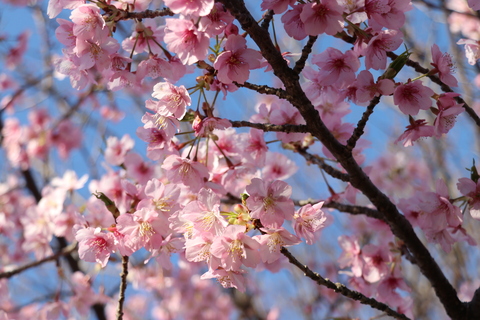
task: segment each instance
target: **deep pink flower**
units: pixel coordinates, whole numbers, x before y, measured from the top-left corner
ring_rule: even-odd
[[[304,39],[307,35],[304,24],[300,17],[302,11],[306,4],[298,4],[293,6],[293,8],[285,13],[281,18],[281,20],[284,25],[285,30],[288,35],[296,40],[300,40]]]
[[[434,122],[435,132],[435,136],[439,137],[443,134],[448,133],[453,127],[456,121],[457,116],[464,111],[463,104],[458,104],[454,98],[459,96],[461,94],[450,92],[439,95],[438,100],[437,99],[438,112],[437,116]]]
[[[342,31],[344,26],[342,14],[343,10],[338,4],[336,0],[321,0],[313,3],[307,3],[303,8],[300,17],[304,24],[307,34],[314,36],[324,33],[330,35],[334,35],[338,32]]]
[[[400,31],[392,30],[383,30],[369,40],[367,47],[363,50],[363,54],[365,57],[365,65],[367,69],[372,68],[376,70],[385,69],[387,65],[386,52],[390,52],[396,50],[400,46],[403,41],[403,35]]]
[[[412,82],[408,82],[399,86],[395,89],[394,96],[394,102],[404,114],[411,115],[417,115],[420,110],[428,110],[431,106],[432,102],[430,97],[434,95],[434,91],[428,87],[424,86],[421,81],[417,80]]]
[[[434,127],[427,125],[426,120],[422,119],[418,120],[413,120],[411,117],[410,124],[406,128],[408,129],[394,142],[397,143],[400,141],[404,141],[403,144],[406,147],[414,145],[413,142],[423,137],[430,137],[434,135]]]
[[[468,178],[460,178],[457,184],[457,188],[463,196],[467,196],[468,200],[470,214],[475,220],[480,220],[480,180],[476,183],[472,180]]]
[[[394,91],[394,82],[389,79],[380,79],[375,84],[372,74],[366,70],[362,70],[357,77],[355,84],[357,87],[355,94],[355,103],[363,104],[368,102],[376,96],[383,95],[391,95]]]

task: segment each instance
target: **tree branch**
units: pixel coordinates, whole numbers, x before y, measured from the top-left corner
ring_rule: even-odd
[[[125,292],[127,287],[128,265],[129,257],[127,256],[122,256],[122,271],[120,275],[121,277],[118,302],[117,311],[117,320],[119,320],[123,319],[123,306],[125,299]]]
[[[373,308],[384,312],[388,315],[393,317],[397,319],[411,320],[403,314],[397,312],[392,309],[387,305],[376,300],[372,298],[369,298],[359,292],[351,290],[344,285],[339,283],[335,283],[325,278],[314,272],[305,265],[301,263],[284,247],[282,247],[281,252],[284,256],[286,256],[290,263],[296,266],[303,272],[305,276],[313,280],[319,285],[324,286],[348,298],[358,301],[363,304],[371,306]]]
[[[366,109],[353,132],[351,137],[348,140],[346,145],[348,150],[352,151],[355,147],[357,142],[364,133],[364,130],[367,123],[369,119],[369,117],[373,112],[375,107],[380,101],[380,96],[375,96],[370,102]]]
[[[262,94],[275,95],[280,98],[285,99],[286,99],[286,94],[285,90],[278,88],[273,88],[266,85],[258,85],[247,82],[243,83],[239,83],[235,81],[233,82],[236,86],[240,87],[244,87],[255,91]]]
[[[246,121],[230,121],[233,127],[249,127],[258,129],[262,130],[266,132],[281,132],[290,133],[294,132],[299,133],[308,133],[306,125],[293,125],[289,124],[281,125],[258,123],[253,123]]]
[[[308,128],[314,137],[318,138],[339,162],[349,175],[351,185],[361,191],[384,216],[394,235],[401,239],[406,245],[412,254],[416,258],[420,269],[430,282],[449,316],[454,319],[462,319],[466,313],[466,307],[458,298],[456,291],[445,276],[435,260],[416,234],[408,220],[401,214],[391,200],[376,187],[354,159],[350,151],[335,138],[325,125],[299,83],[299,77],[287,64],[272,42],[267,31],[259,26],[246,8],[243,0],[219,0],[239,22],[244,30],[248,33],[260,49],[262,54],[272,67],[274,73],[283,83],[287,94],[286,99],[297,108],[305,120]]]
[[[307,60],[309,55],[312,51],[312,48],[318,37],[316,36],[309,36],[309,39],[307,43],[302,50],[302,52],[301,57],[297,61],[293,70],[295,73],[300,74],[305,66],[305,64]]]
[[[311,154],[306,151],[308,149],[302,148],[297,148],[296,151],[301,155],[309,162],[316,164],[320,169],[324,171],[331,176],[335,178],[345,182],[349,182],[350,178],[348,174],[344,173],[325,163],[325,161],[319,157]]]
[[[32,262],[13,270],[2,272],[0,274],[0,279],[5,278],[9,278],[13,276],[29,269],[40,265],[46,262],[57,260],[60,256],[68,255],[74,251],[77,247],[77,243],[73,243],[69,246],[64,248],[60,251],[48,257],[46,257],[40,260]]]

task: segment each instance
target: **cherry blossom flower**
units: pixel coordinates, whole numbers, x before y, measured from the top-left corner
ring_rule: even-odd
[[[394,96],[394,102],[404,114],[411,115],[417,115],[420,110],[428,110],[431,106],[431,98],[434,94],[434,91],[428,87],[424,86],[421,81],[417,80],[412,82],[408,82],[399,86],[395,89]]]
[[[454,65],[452,61],[452,57],[447,53],[443,54],[441,53],[437,44],[434,44],[431,49],[433,62],[434,63],[430,63],[436,68],[431,71],[431,73],[439,72],[438,73],[441,81],[449,86],[456,87],[459,85],[456,79],[452,74],[454,70]]]
[[[209,175],[208,170],[204,165],[195,161],[185,158],[180,157],[176,155],[170,155],[164,160],[162,167],[166,172],[167,177],[171,182],[176,183],[180,182],[187,186],[189,186],[192,190],[194,192],[198,191],[204,184]]]
[[[201,30],[205,30],[205,34],[206,33],[212,36],[215,35],[219,35],[224,32],[227,26],[232,24],[234,17],[225,9],[221,3],[215,3],[210,13],[205,16],[201,17],[199,24]],[[233,34],[239,34],[238,33]]]
[[[89,227],[87,228],[82,228],[77,231],[75,237],[79,243],[79,247],[78,252],[81,259],[90,262],[97,262],[101,264],[102,268],[105,267],[108,262],[110,255],[114,250],[114,241],[112,233],[103,233],[100,228],[95,228]]]
[[[365,280],[371,283],[374,283],[384,278],[389,272],[389,265],[392,260],[391,252],[388,247],[381,246],[377,246],[369,244],[362,248],[361,256],[364,262],[362,268],[362,275]]]
[[[251,212],[251,217],[253,218],[260,219],[264,227],[271,228],[280,228],[285,219],[290,220],[293,218],[294,210],[294,206],[293,201],[289,198],[292,192],[292,188],[286,183],[282,181],[276,180],[270,183],[258,178],[254,178],[246,188],[248,194],[247,205]]]
[[[453,127],[456,121],[457,116],[464,111],[463,104],[458,104],[454,98],[459,96],[461,94],[450,92],[439,95],[437,101],[438,111],[437,116],[434,122],[435,132],[435,136],[439,137],[443,134],[448,133]]]
[[[465,50],[466,56],[470,65],[475,65],[477,60],[480,59],[480,41],[478,41],[467,39],[462,39],[457,42],[457,44],[464,44],[465,46]]]
[[[394,91],[394,82],[389,79],[379,79],[376,84],[374,81],[373,76],[370,72],[366,70],[362,70],[357,77],[355,84],[357,87],[355,94],[355,103],[359,104],[363,104],[368,102],[376,96],[385,95],[391,95]]]
[[[261,7],[262,10],[272,10],[277,14],[281,14],[285,12],[288,8],[289,6],[293,6],[296,1],[294,0],[262,0]]]
[[[70,18],[74,24],[73,29],[73,35],[84,41],[88,40],[92,41],[103,39],[105,39],[106,33],[108,31],[105,27],[105,22],[102,16],[101,16],[99,7],[93,4],[85,4],[78,7],[71,12]]]
[[[111,136],[107,138],[106,147],[104,155],[106,162],[112,165],[118,166],[124,163],[127,152],[131,150],[134,146],[134,142],[132,138],[126,133],[120,140],[116,137]]]
[[[467,2],[470,8],[474,10],[480,10],[480,2],[479,2],[475,0],[467,0]]]
[[[423,137],[430,137],[434,135],[434,127],[427,125],[426,120],[422,119],[417,120],[413,120],[413,118],[410,118],[410,125],[406,126],[407,130],[394,142],[397,143],[400,141],[404,141],[403,144],[406,147],[414,145],[413,142]]]
[[[225,288],[229,288],[233,287],[242,292],[245,292],[246,288],[246,282],[243,274],[247,272],[243,270],[231,270],[229,271],[222,268],[219,268],[215,270],[210,270],[201,276],[201,279],[210,279],[214,278]]]
[[[355,54],[352,50],[348,50],[343,54],[340,50],[329,47],[323,52],[312,57],[312,62],[321,68],[317,76],[318,78],[318,83],[323,86],[326,85],[337,85],[341,88],[351,83],[355,80],[355,73],[360,66],[360,62]]]
[[[363,54],[365,57],[365,65],[367,69],[372,68],[376,70],[385,69],[387,65],[386,52],[390,52],[396,50],[400,46],[403,41],[403,35],[401,32],[394,30],[383,30],[369,40],[367,47],[363,50]]]
[[[303,206],[295,213],[294,217],[293,226],[295,231],[298,236],[305,239],[307,244],[312,245],[316,240],[318,235],[318,231],[322,229],[327,225],[328,221],[326,214],[321,210],[324,202],[320,202],[313,205],[309,204]]]
[[[165,0],[165,5],[171,9],[173,13],[180,13],[184,15],[205,16],[209,14],[214,6],[214,0]]]
[[[281,20],[284,25],[285,30],[288,35],[296,40],[300,40],[304,39],[307,35],[304,24],[300,17],[302,11],[306,4],[295,4],[292,9],[288,11],[283,15],[282,14]]]
[[[362,274],[363,261],[360,256],[361,252],[361,249],[357,239],[353,237],[347,236],[339,236],[338,239],[339,243],[343,250],[342,254],[338,259],[339,264],[340,268],[351,267],[352,272],[355,277],[360,277]]]
[[[470,214],[474,219],[480,220],[480,180],[476,183],[472,180],[468,178],[460,178],[457,184],[457,188],[463,196],[468,197],[468,201]]]
[[[186,112],[186,107],[191,104],[191,99],[186,89],[183,85],[179,87],[177,87],[172,84],[168,82],[161,82],[154,85],[152,96],[158,100],[156,112],[162,115],[167,115],[170,113],[178,119],[182,119]]]
[[[257,237],[257,239],[260,244],[260,255],[263,262],[270,263],[276,261],[282,257],[281,251],[282,247],[287,247],[295,245],[301,243],[300,239],[283,228],[277,229],[261,229],[266,233]]]
[[[167,49],[177,54],[179,59],[183,64],[190,65],[205,58],[208,52],[209,40],[208,35],[201,31],[189,20],[177,19],[168,18],[170,19],[166,19],[166,24],[164,40],[167,45]]]
[[[250,74],[249,70],[259,68],[262,55],[257,51],[247,48],[245,38],[239,35],[229,35],[225,44],[225,51],[218,56],[214,64],[214,68],[218,70],[217,77],[219,81],[228,84],[234,82],[243,83],[248,79]]]
[[[255,268],[260,261],[260,256],[258,251],[260,244],[255,240],[245,234],[245,226],[237,225],[229,225],[221,236],[216,237],[211,246],[211,254],[221,259],[222,267],[226,270],[239,271],[242,264],[248,267]]]
[[[300,17],[305,26],[305,29],[308,34],[313,36],[325,33],[329,35],[333,35],[343,30],[343,20],[342,15],[343,9],[338,4],[336,0],[322,0],[312,3],[307,3],[303,8]]]
[[[75,172],[71,170],[67,170],[64,174],[62,178],[60,178],[56,177],[52,179],[50,184],[55,187],[61,188],[62,189],[66,191],[70,191],[77,190],[83,188],[83,187],[85,183],[88,179],[88,175],[83,175],[79,180]]]

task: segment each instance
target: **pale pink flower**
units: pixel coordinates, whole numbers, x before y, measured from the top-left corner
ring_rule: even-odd
[[[73,52],[78,56],[78,61],[77,65],[80,70],[83,70],[91,68],[95,66],[100,70],[108,69],[111,63],[110,59],[110,55],[116,53],[120,47],[118,43],[114,38],[108,37],[104,37],[99,40],[95,42],[89,39],[85,40],[80,40],[77,38],[76,46]]]
[[[478,41],[467,39],[462,39],[457,42],[458,45],[464,44],[465,46],[465,53],[467,58],[470,65],[475,65],[477,60],[480,59],[480,41]]]
[[[97,262],[101,264],[102,268],[105,267],[108,262],[110,255],[114,250],[114,241],[112,233],[103,233],[100,228],[95,228],[89,227],[87,228],[82,228],[77,231],[75,237],[79,243],[79,247],[78,252],[81,259],[90,262]]]
[[[85,3],[85,0],[49,0],[48,6],[47,9],[47,15],[48,15],[50,19],[52,19],[58,15],[63,9],[74,9]]]
[[[408,82],[399,86],[395,89],[394,96],[394,102],[404,114],[411,115],[417,115],[420,110],[428,110],[431,106],[432,103],[431,98],[434,94],[434,91],[428,87],[424,86],[421,81],[417,80],[412,82]]]
[[[173,72],[172,64],[161,58],[156,56],[150,56],[149,58],[140,62],[137,68],[136,74],[143,82],[145,77],[149,77],[153,79],[160,77],[168,79],[173,80],[171,76]]]
[[[30,36],[30,32],[31,31],[27,30],[23,32],[17,37],[17,45],[9,49],[8,53],[6,56],[5,62],[6,64],[9,69],[13,69],[15,68],[21,63],[23,56],[27,49],[27,42]]]
[[[453,87],[457,87],[458,85],[457,79],[451,74],[454,72],[454,64],[451,56],[447,53],[442,54],[439,49],[438,45],[434,44],[431,49],[433,63],[430,63],[436,68],[431,71],[433,73],[438,72],[440,80],[447,85]]]
[[[243,83],[248,79],[250,74],[249,70],[259,68],[262,57],[259,51],[247,48],[245,38],[239,35],[230,35],[227,39],[225,46],[225,51],[218,56],[214,64],[214,68],[218,71],[217,76],[218,80],[227,84],[234,82]]]
[[[260,261],[260,256],[258,251],[260,244],[255,240],[245,234],[246,230],[245,226],[239,225],[229,225],[221,236],[216,237],[211,246],[211,254],[221,259],[222,267],[227,270],[238,271],[242,264],[248,267],[255,268]]]
[[[422,119],[418,120],[414,120],[413,118],[410,118],[410,125],[406,126],[407,130],[394,142],[397,143],[404,140],[403,145],[406,147],[414,145],[413,142],[423,137],[430,137],[434,135],[434,127],[427,125],[426,120]]]
[[[201,279],[210,279],[214,278],[225,288],[229,288],[233,287],[242,292],[245,292],[246,288],[246,281],[243,275],[246,271],[240,269],[233,271],[234,270],[228,271],[222,268],[219,268],[215,270],[210,270],[201,276]]]
[[[108,137],[106,142],[107,146],[105,150],[104,156],[106,162],[112,165],[118,166],[124,163],[127,152],[131,150],[134,146],[134,142],[132,138],[126,133],[120,140],[116,137],[112,136]]]
[[[318,82],[321,86],[330,85],[338,85],[340,88],[352,83],[355,79],[355,73],[360,66],[360,62],[355,53],[351,50],[346,51],[344,54],[339,50],[334,48],[329,47],[322,53],[313,56],[312,62],[321,68],[317,76]]]
[[[83,188],[84,185],[88,179],[88,175],[87,174],[83,175],[79,180],[76,175],[75,171],[69,170],[67,170],[64,174],[62,178],[56,177],[52,179],[50,184],[55,187],[62,189],[66,191],[70,191],[77,190]]]
[[[265,166],[261,169],[263,179],[267,181],[280,180],[285,180],[292,176],[298,169],[298,168],[293,161],[283,154],[275,152],[267,152],[266,157],[266,162]]]
[[[156,112],[162,115],[167,115],[170,113],[174,115],[178,119],[182,119],[186,112],[186,107],[191,105],[191,99],[186,89],[183,85],[177,87],[172,84],[168,82],[161,82],[154,85],[152,96],[158,100]]]
[[[296,236],[292,234],[284,228],[280,228],[276,229],[261,229],[266,233],[256,237],[256,238],[260,244],[260,255],[263,262],[270,263],[276,261],[282,257],[281,251],[282,247],[287,247],[295,245],[301,243],[301,240]]]
[[[355,237],[345,236],[338,237],[338,241],[343,250],[341,255],[338,259],[339,266],[340,268],[351,267],[352,272],[355,277],[360,277],[362,274],[363,261],[360,257],[361,251],[358,241]]]
[[[208,117],[201,119],[198,115],[193,122],[192,127],[194,130],[196,136],[205,137],[211,135],[214,129],[223,130],[231,127],[231,123],[229,120],[215,117]]]
[[[208,52],[209,40],[208,35],[198,29],[191,21],[182,19],[176,19],[168,18],[166,22],[164,41],[167,45],[167,49],[177,54],[179,59],[183,64],[190,65],[197,62],[197,61],[205,59]]]
[[[365,0],[365,7],[367,14],[370,19],[369,21],[369,25],[374,26],[375,30],[379,30],[383,27],[399,30],[405,23],[405,16],[404,12],[411,10],[412,8],[410,0]]]
[[[197,196],[197,200],[189,203],[185,206],[181,213],[182,218],[192,221],[194,229],[201,233],[209,232],[218,235],[222,234],[228,223],[220,212],[220,197],[210,189],[201,188]]]
[[[153,250],[152,254],[155,258],[156,262],[163,268],[167,270],[171,270],[173,266],[170,258],[172,253],[178,253],[183,251],[185,240],[179,237],[172,237],[172,234],[169,234],[159,245],[158,249]]]
[[[131,177],[137,182],[141,184],[145,184],[148,180],[152,179],[154,172],[154,167],[148,163],[144,161],[140,155],[136,153],[128,153],[125,158],[124,165],[126,170],[127,176]]]
[[[205,16],[209,14],[212,9],[214,5],[214,0],[165,0],[165,5],[171,9],[175,13],[185,15],[201,16]]]
[[[165,160],[162,165],[162,167],[166,172],[167,177],[170,182],[176,183],[180,182],[187,186],[189,186],[192,190],[194,192],[198,191],[204,184],[209,175],[208,169],[202,164],[198,162],[185,158],[175,155],[169,155]]]
[[[307,3],[303,8],[300,17],[305,26],[305,29],[308,34],[313,36],[325,33],[329,35],[334,35],[338,32],[342,31],[344,26],[342,14],[343,10],[338,4],[336,0],[322,0],[312,3]]]
[[[266,155],[268,148],[265,142],[264,137],[264,132],[258,129],[252,128],[248,136],[247,144],[244,150],[246,155],[252,158],[256,166],[261,167],[265,164]]]
[[[285,219],[292,220],[294,212],[294,206],[293,202],[290,198],[293,189],[286,183],[282,181],[276,180],[270,183],[258,178],[251,179],[251,184],[246,187],[246,191],[249,195],[247,201],[247,205],[251,212],[251,217],[253,218],[260,219],[264,227],[271,228],[280,228]]]
[[[73,35],[74,35],[82,40],[99,40],[105,38],[105,31],[108,35],[108,29],[104,26],[106,26],[105,21],[101,15],[99,7],[93,4],[85,4],[78,7],[71,12],[70,18],[74,24],[73,29]]]
[[[311,245],[315,242],[318,237],[318,232],[322,229],[327,225],[328,221],[326,214],[321,210],[324,202],[320,202],[313,205],[309,204],[303,206],[295,213],[294,217],[293,226],[295,231],[298,236],[305,239],[307,244]]]
[[[135,30],[130,37],[123,40],[122,43],[122,48],[126,51],[130,53],[138,54],[143,52],[147,52],[151,54],[161,55],[163,52],[161,48],[156,43],[161,43],[164,37],[164,25],[157,26],[154,20],[148,20],[146,19],[141,22],[137,22],[135,25]]]

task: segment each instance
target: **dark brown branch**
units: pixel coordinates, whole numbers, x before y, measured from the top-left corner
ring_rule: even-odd
[[[25,265],[16,269],[0,273],[0,279],[5,278],[9,278],[13,276],[29,269],[40,265],[46,262],[57,260],[62,256],[67,255],[68,255],[73,252],[76,248],[76,243],[74,243],[69,246],[64,248],[60,251],[48,257],[43,258],[43,259],[32,262]]]
[[[322,207],[336,209],[342,212],[348,213],[354,215],[363,215],[386,222],[385,219],[382,214],[378,211],[374,209],[361,206],[350,205],[338,203],[338,202],[331,201],[329,202],[325,202]]]
[[[299,133],[307,133],[307,127],[304,125],[293,125],[289,124],[281,125],[258,123],[253,123],[246,121],[231,121],[233,127],[249,127],[258,129],[262,130],[266,132],[281,132],[290,133],[294,132]]]
[[[247,82],[243,83],[239,83],[235,81],[233,83],[237,86],[247,88],[255,91],[262,94],[275,95],[280,98],[285,99],[286,99],[286,92],[282,89],[278,88],[274,88],[264,85],[258,85]]]
[[[367,123],[371,114],[373,113],[375,107],[380,101],[380,96],[375,96],[370,102],[362,116],[353,132],[351,137],[348,140],[346,145],[348,150],[352,151],[355,147],[357,142],[364,133],[364,130]]]
[[[284,256],[286,256],[290,263],[296,266],[303,272],[305,276],[313,280],[319,285],[324,286],[348,298],[358,301],[363,304],[371,306],[373,308],[384,312],[388,315],[393,317],[397,319],[411,320],[403,314],[397,312],[392,309],[387,305],[376,300],[372,298],[369,298],[359,292],[351,290],[344,285],[339,283],[335,283],[325,278],[314,272],[305,265],[299,262],[286,248],[282,247],[281,252]]]
[[[351,185],[361,191],[384,216],[394,235],[403,241],[417,261],[417,265],[430,282],[449,316],[454,319],[464,319],[466,312],[466,307],[459,299],[455,290],[446,277],[423,243],[419,239],[408,220],[399,212],[395,204],[372,183],[368,176],[361,168],[352,156],[351,152],[336,139],[321,120],[319,114],[306,95],[299,82],[299,77],[287,64],[270,39],[267,31],[261,28],[246,8],[243,0],[219,0],[238,21],[242,27],[250,36],[260,49],[262,54],[272,67],[274,73],[283,83],[287,92],[286,99],[297,108],[305,120],[310,132],[326,147],[339,162],[349,175]]]
[[[309,36],[309,39],[307,43],[302,50],[302,52],[301,57],[297,61],[293,70],[295,73],[300,74],[305,66],[305,64],[307,60],[309,55],[312,51],[312,48],[318,37],[316,36]]]
[[[274,15],[274,11],[272,10],[268,10],[264,15],[263,20],[261,26],[263,28],[266,30],[268,30],[270,23],[272,20]]]
[[[120,275],[122,277],[121,278],[118,303],[117,310],[117,318],[115,319],[119,320],[123,319],[123,306],[125,299],[125,292],[127,287],[128,265],[129,257],[127,256],[122,256],[122,271]]]
[[[107,13],[105,14],[109,16],[104,19],[108,22],[111,21],[117,22],[121,20],[125,20],[134,19],[140,20],[148,18],[151,19],[158,17],[169,16],[173,16],[174,14],[169,8],[165,8],[160,10],[147,10],[140,12],[128,12],[128,11],[116,8],[115,6],[100,2],[96,4]]]
[[[345,182],[349,182],[350,180],[349,175],[340,171],[329,165],[325,163],[325,161],[319,157],[312,154],[306,151],[308,149],[298,148],[295,150],[301,155],[309,162],[316,164],[320,169],[324,171],[331,176],[335,178]]]

